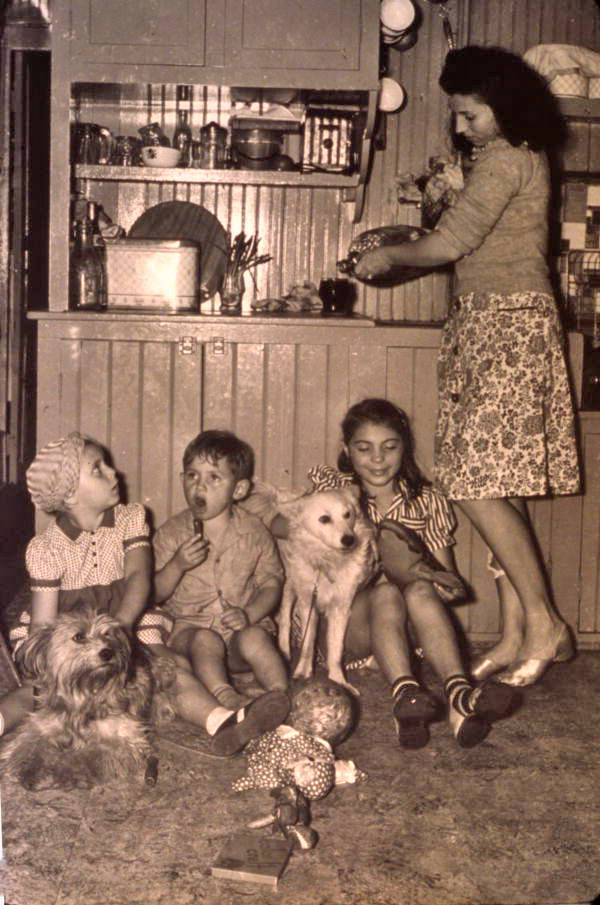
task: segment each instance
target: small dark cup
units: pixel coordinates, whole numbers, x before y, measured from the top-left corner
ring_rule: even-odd
[[[337,278],[321,280],[319,288],[319,295],[323,303],[322,315],[325,317],[342,317],[351,315],[353,306],[357,295],[356,284],[347,279]]]

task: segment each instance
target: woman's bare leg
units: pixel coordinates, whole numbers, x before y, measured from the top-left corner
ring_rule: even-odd
[[[557,633],[563,623],[551,604],[541,565],[530,527],[525,512],[523,501],[511,501],[507,499],[492,499],[488,500],[462,500],[456,502],[473,523],[492,552],[494,557],[506,574],[507,582],[500,587],[503,618],[503,638],[500,644],[500,653],[519,647],[516,655],[519,660],[552,658],[556,645]],[[516,637],[522,624],[522,639],[519,646]]]

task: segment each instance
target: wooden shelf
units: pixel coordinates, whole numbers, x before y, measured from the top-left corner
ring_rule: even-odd
[[[307,187],[353,188],[359,185],[359,173],[350,176],[324,172],[302,173],[294,171],[264,171],[221,169],[169,168],[132,167],[78,164],[74,166],[74,177],[85,179],[126,182],[157,182],[261,185]]]

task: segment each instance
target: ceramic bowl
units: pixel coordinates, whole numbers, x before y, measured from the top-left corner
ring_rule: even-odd
[[[163,146],[144,146],[141,150],[141,157],[144,165],[151,167],[176,167],[180,160],[181,154],[180,149]]]

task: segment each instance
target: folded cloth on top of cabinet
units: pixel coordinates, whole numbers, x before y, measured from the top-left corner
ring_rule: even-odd
[[[524,60],[550,82],[559,74],[566,70],[577,69],[585,76],[589,78],[600,76],[600,54],[585,47],[567,44],[540,44],[529,48],[523,55]]]
[[[251,304],[252,309],[258,311],[280,312],[284,311],[309,312],[320,312],[324,305],[319,295],[316,285],[309,281],[305,281],[292,287],[288,294],[281,298],[268,298],[255,300]]]

